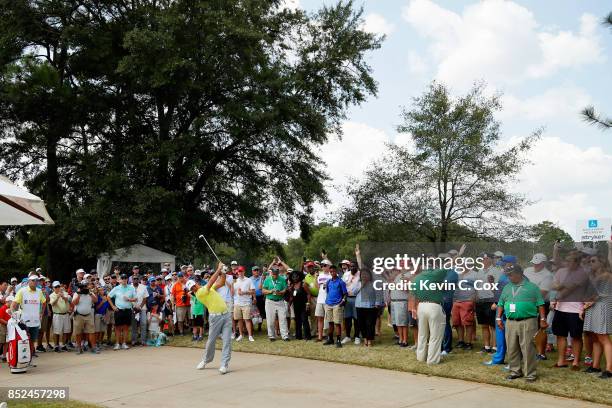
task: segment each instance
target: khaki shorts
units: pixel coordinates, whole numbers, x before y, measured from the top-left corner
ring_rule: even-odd
[[[333,306],[325,305],[325,318],[329,323],[342,324],[344,316],[344,307],[339,305]]]
[[[96,314],[94,316],[94,325],[95,331],[96,333],[105,332],[106,330],[107,325],[104,321],[104,315]]]
[[[71,332],[71,319],[69,313],[63,314],[53,314],[52,325],[53,334],[60,335],[67,334]]]
[[[93,313],[86,316],[80,315],[75,313],[74,318],[74,328],[73,333],[76,335],[85,333],[86,334],[91,334],[95,332],[94,318]]]
[[[233,312],[233,316],[234,320],[250,320],[251,318],[251,307],[250,305],[242,306],[238,305],[234,305]]]
[[[315,312],[315,317],[325,317],[326,314],[325,309],[325,305],[321,303],[317,303],[316,305]]]
[[[189,312],[190,314],[190,307],[188,306],[177,306],[176,308],[176,312],[177,322],[184,322],[186,319]]]

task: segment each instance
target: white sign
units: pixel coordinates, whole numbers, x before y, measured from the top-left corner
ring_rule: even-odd
[[[612,219],[608,218],[599,218],[593,219],[577,220],[577,242],[590,241],[606,241],[610,239],[611,235],[611,231]]]

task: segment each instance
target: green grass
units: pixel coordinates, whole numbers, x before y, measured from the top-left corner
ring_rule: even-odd
[[[8,408],[98,408],[100,406],[72,400],[56,402],[36,402],[18,401],[20,402],[10,401],[8,403]]]
[[[265,333],[265,327],[261,333],[255,333],[256,342],[233,342],[233,350],[242,352],[278,355],[334,362],[401,371],[465,380],[545,393],[553,395],[606,404],[612,404],[612,381],[601,379],[596,375],[579,372],[573,372],[568,369],[551,369],[557,358],[557,353],[549,353],[547,361],[540,362],[538,366],[538,382],[528,383],[521,379],[509,381],[504,378],[508,373],[499,366],[486,366],[482,363],[490,359],[490,355],[484,355],[477,352],[482,346],[478,341],[474,347],[474,351],[455,350],[437,366],[430,366],[416,361],[415,352],[406,348],[402,349],[394,345],[393,331],[383,323],[382,336],[376,338],[374,347],[367,348],[349,343],[339,350],[333,346],[324,346],[319,342],[310,341],[270,342]],[[203,342],[193,343],[190,336],[177,337],[168,342],[170,346],[204,348]],[[222,344],[217,340],[217,349]]]

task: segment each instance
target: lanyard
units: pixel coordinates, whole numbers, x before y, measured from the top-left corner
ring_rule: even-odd
[[[511,287],[512,297],[513,302],[520,292],[522,288],[522,285],[517,288],[516,288],[513,286]]]

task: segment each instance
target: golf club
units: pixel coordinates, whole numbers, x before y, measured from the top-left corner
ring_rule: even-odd
[[[199,238],[204,240],[208,247],[211,251],[212,253],[218,261],[222,263],[222,262],[217,255],[207,240],[204,235],[199,235]]]

